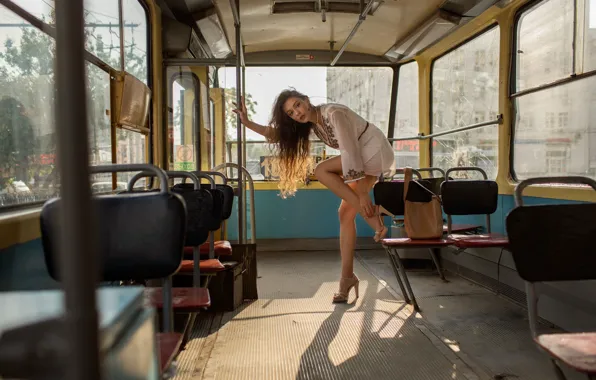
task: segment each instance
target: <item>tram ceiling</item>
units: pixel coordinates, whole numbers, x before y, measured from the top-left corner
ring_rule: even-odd
[[[287,51],[319,52],[324,51],[338,52],[343,46],[345,52],[358,53],[376,57],[384,57],[392,63],[409,58],[421,52],[492,6],[501,4],[504,0],[372,0],[372,4],[365,0],[241,0],[239,10],[243,54],[262,52]],[[231,59],[235,54],[236,46],[234,17],[230,0],[159,0],[166,3],[178,21],[193,27],[207,54],[198,58]],[[339,65],[344,59],[339,59]]]
[[[187,57],[184,53],[187,49],[197,59],[222,59],[231,57],[232,53],[230,43],[220,22],[220,18],[214,3],[210,0],[157,0],[158,4],[162,9],[162,21],[164,44],[164,52],[166,56]]]

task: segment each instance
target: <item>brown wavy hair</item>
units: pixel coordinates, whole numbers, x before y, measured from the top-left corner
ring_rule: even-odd
[[[304,182],[312,168],[313,163],[310,154],[310,143],[309,139],[310,133],[314,126],[312,122],[300,123],[295,121],[284,111],[283,106],[288,99],[293,97],[308,100],[307,96],[293,89],[288,89],[280,93],[274,103],[270,124],[273,128],[273,136],[271,136],[271,142],[275,143],[275,154],[278,159],[276,164],[278,173],[280,173],[279,189],[282,198],[286,198],[295,194],[299,182]]]

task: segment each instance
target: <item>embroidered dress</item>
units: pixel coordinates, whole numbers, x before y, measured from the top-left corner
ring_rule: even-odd
[[[325,104],[320,107],[323,125],[316,125],[313,129],[314,134],[328,146],[340,150],[344,183],[349,183],[363,178],[367,175],[378,177],[382,174],[386,176],[390,175],[394,172],[395,164],[394,152],[387,138],[379,128],[368,122],[346,106],[338,104]]]

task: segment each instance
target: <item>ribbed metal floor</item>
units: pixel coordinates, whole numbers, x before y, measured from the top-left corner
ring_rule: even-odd
[[[526,310],[487,289],[447,272],[448,284],[441,281],[436,273],[420,271],[408,271],[408,276],[420,306],[424,324],[442,341],[449,342],[458,351],[457,355],[461,358],[479,374],[495,379],[538,380],[552,380],[556,379],[547,355],[539,351],[531,338]],[[385,252],[381,251],[359,251],[358,259],[379,279],[387,284],[392,293],[400,297],[399,289]],[[579,373],[564,368],[568,380],[585,379]],[[541,332],[555,331],[543,325]]]
[[[260,252],[258,257],[259,273],[259,300],[245,305],[232,313],[203,313],[186,350],[179,355],[177,379],[389,379],[464,379],[469,380],[508,379],[547,380],[555,378],[545,355],[537,351],[529,335],[525,310],[481,287],[454,275],[448,275],[449,283],[442,282],[436,274],[420,271],[408,271],[423,314],[413,314],[410,306],[403,303],[391,268],[383,251],[358,251],[355,271],[361,279],[360,299],[349,305],[332,305],[331,299],[338,286],[340,260],[336,251],[304,252]],[[570,380],[582,378],[575,373],[568,373]]]
[[[336,305],[331,303],[332,294],[338,289],[339,258],[336,252],[269,252],[259,254],[259,300],[244,306],[235,312],[224,314],[219,331],[215,328],[218,323],[218,315],[204,315],[188,348],[179,357],[177,379],[410,379],[481,379],[442,342],[420,323],[419,316],[411,314],[411,307],[394,298],[376,278],[356,261],[355,270],[360,279],[360,298],[354,304]]]

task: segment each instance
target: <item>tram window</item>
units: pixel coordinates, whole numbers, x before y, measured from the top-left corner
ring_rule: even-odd
[[[499,48],[499,27],[495,26],[441,57],[433,63],[432,74],[432,133],[443,132],[481,122],[495,119],[498,112],[498,91],[499,81],[498,70]],[[432,139],[432,165],[446,169],[455,166],[477,166],[483,168],[490,178],[496,178],[498,149],[498,129],[494,124],[484,127],[445,135]]]
[[[6,26],[0,27],[0,200],[0,208],[38,201],[43,201],[57,193],[58,181],[55,163],[54,110],[52,106],[54,100],[53,53],[55,46],[53,39],[30,25],[26,21],[0,5],[0,23]],[[11,27],[10,24],[22,24],[24,27]]]
[[[252,118],[256,122],[264,125],[268,124],[272,107],[276,97],[282,90],[292,87],[309,96],[314,105],[325,103],[339,103],[344,104],[387,133],[388,127],[393,70],[388,67],[247,67],[245,76],[247,105]],[[219,68],[218,75],[220,87],[225,88],[228,160],[236,161],[236,118],[232,111],[232,104],[235,100],[236,75],[235,68]],[[247,168],[255,180],[276,180],[277,176],[268,164],[272,151],[268,143],[248,143],[246,150],[246,162]],[[312,143],[311,148],[311,155],[316,162],[326,157],[338,155],[340,151],[326,147],[321,143]],[[246,139],[256,141],[263,141],[263,137],[247,129]]]
[[[397,138],[402,137],[419,135],[419,93],[418,70],[418,63],[414,61],[403,65],[399,69],[399,75],[396,114],[396,123],[393,136]],[[395,153],[396,167],[404,167],[406,166],[415,167],[419,166],[419,140],[409,140],[405,141],[396,141],[392,143]]]
[[[118,128],[117,131],[116,163],[121,164],[143,163],[147,162],[146,157],[147,150],[146,143],[147,137],[140,133]],[[132,172],[124,172],[122,173],[118,173],[118,181],[127,182],[136,173]],[[143,183],[144,179],[142,179],[135,185],[139,185]]]
[[[520,91],[555,81],[571,75],[573,71],[572,63],[573,51],[574,0],[547,0],[538,3],[534,6],[528,9],[520,16],[517,27],[517,39],[516,66],[517,70],[516,81],[516,90]]]
[[[0,4],[0,64],[0,177],[0,208],[8,207],[44,201],[59,194],[60,182],[55,160],[56,146],[54,112],[54,60],[55,44],[53,39]],[[138,133],[118,129],[116,139],[117,145],[113,147],[109,116],[110,106],[110,80],[108,72],[86,61],[87,112],[89,127],[89,160],[92,165],[112,162],[112,152],[116,152],[117,162],[146,162],[146,151],[147,137]],[[118,0],[86,0],[85,5],[85,33],[87,50],[116,69],[120,69],[120,58]],[[146,13],[140,4],[132,5],[136,0],[125,0],[125,7],[132,16],[125,16],[126,22],[135,24],[139,32],[129,39],[136,45],[124,54],[129,63],[127,68],[133,75],[147,82],[148,69],[146,21],[140,18],[140,12]],[[17,0],[18,5],[49,24],[53,23],[54,0],[35,1]],[[111,191],[112,176],[92,176],[92,191],[97,192]],[[123,188],[123,182],[118,180],[118,188]]]
[[[121,64],[120,55],[120,32],[119,9],[118,0],[84,0],[85,36],[85,48],[107,63],[114,68],[119,69]]]
[[[125,70],[140,80],[147,84],[149,75],[148,70],[148,51],[147,28],[147,14],[145,10],[138,0],[123,0],[123,12],[125,52],[124,56],[125,64]]]
[[[167,78],[173,78],[169,84],[168,93],[169,102],[168,107],[170,111],[168,116],[169,122],[168,126],[169,146],[169,167],[173,170],[191,171],[201,169],[196,167],[197,155],[201,152],[196,150],[196,123],[200,122],[196,113],[197,111],[202,112],[202,110],[198,105],[199,81],[194,74],[189,71],[178,72],[180,68],[169,67],[167,74]]]
[[[112,149],[110,119],[106,111],[110,111],[110,83],[109,74],[90,63],[86,62],[87,94],[87,113],[89,132],[89,152],[90,156],[89,161],[89,165],[111,164],[112,160]],[[103,173],[91,176],[92,190],[98,192],[106,192],[105,188],[109,186],[107,192],[111,191],[112,181],[112,175],[108,173]]]
[[[201,137],[200,135],[201,143],[201,157],[200,162],[202,170],[208,170],[214,166],[212,158],[214,141],[213,138],[213,132],[211,120],[210,105],[209,92],[208,83],[200,81],[199,87],[200,95],[200,121],[202,124]]]
[[[596,76],[587,78],[544,90],[517,97],[514,102],[516,113],[513,152],[513,170],[515,178],[520,180],[532,177],[555,175],[575,175],[588,176],[596,179]],[[559,100],[567,96],[570,102],[564,103]]]
[[[14,3],[22,8],[29,13],[48,24],[55,24],[54,10],[54,6],[55,0],[10,0]]]
[[[571,0],[547,0],[522,11],[519,19],[517,41],[516,82],[518,91],[526,89],[537,89],[533,92],[516,95],[513,100],[515,114],[512,156],[512,174],[517,180],[538,176],[563,175],[578,175],[596,178],[596,101],[596,76],[577,77],[569,82],[543,88],[537,88],[557,80],[596,69],[596,1],[575,2]],[[585,13],[585,19],[579,21],[575,39],[573,30],[574,12],[579,16]],[[575,51],[577,60],[573,60],[573,44],[583,41],[585,46],[578,45]]]
[[[586,16],[585,25],[584,55],[584,71],[591,71],[596,69],[596,0],[586,0],[585,5],[586,3],[585,18]]]

